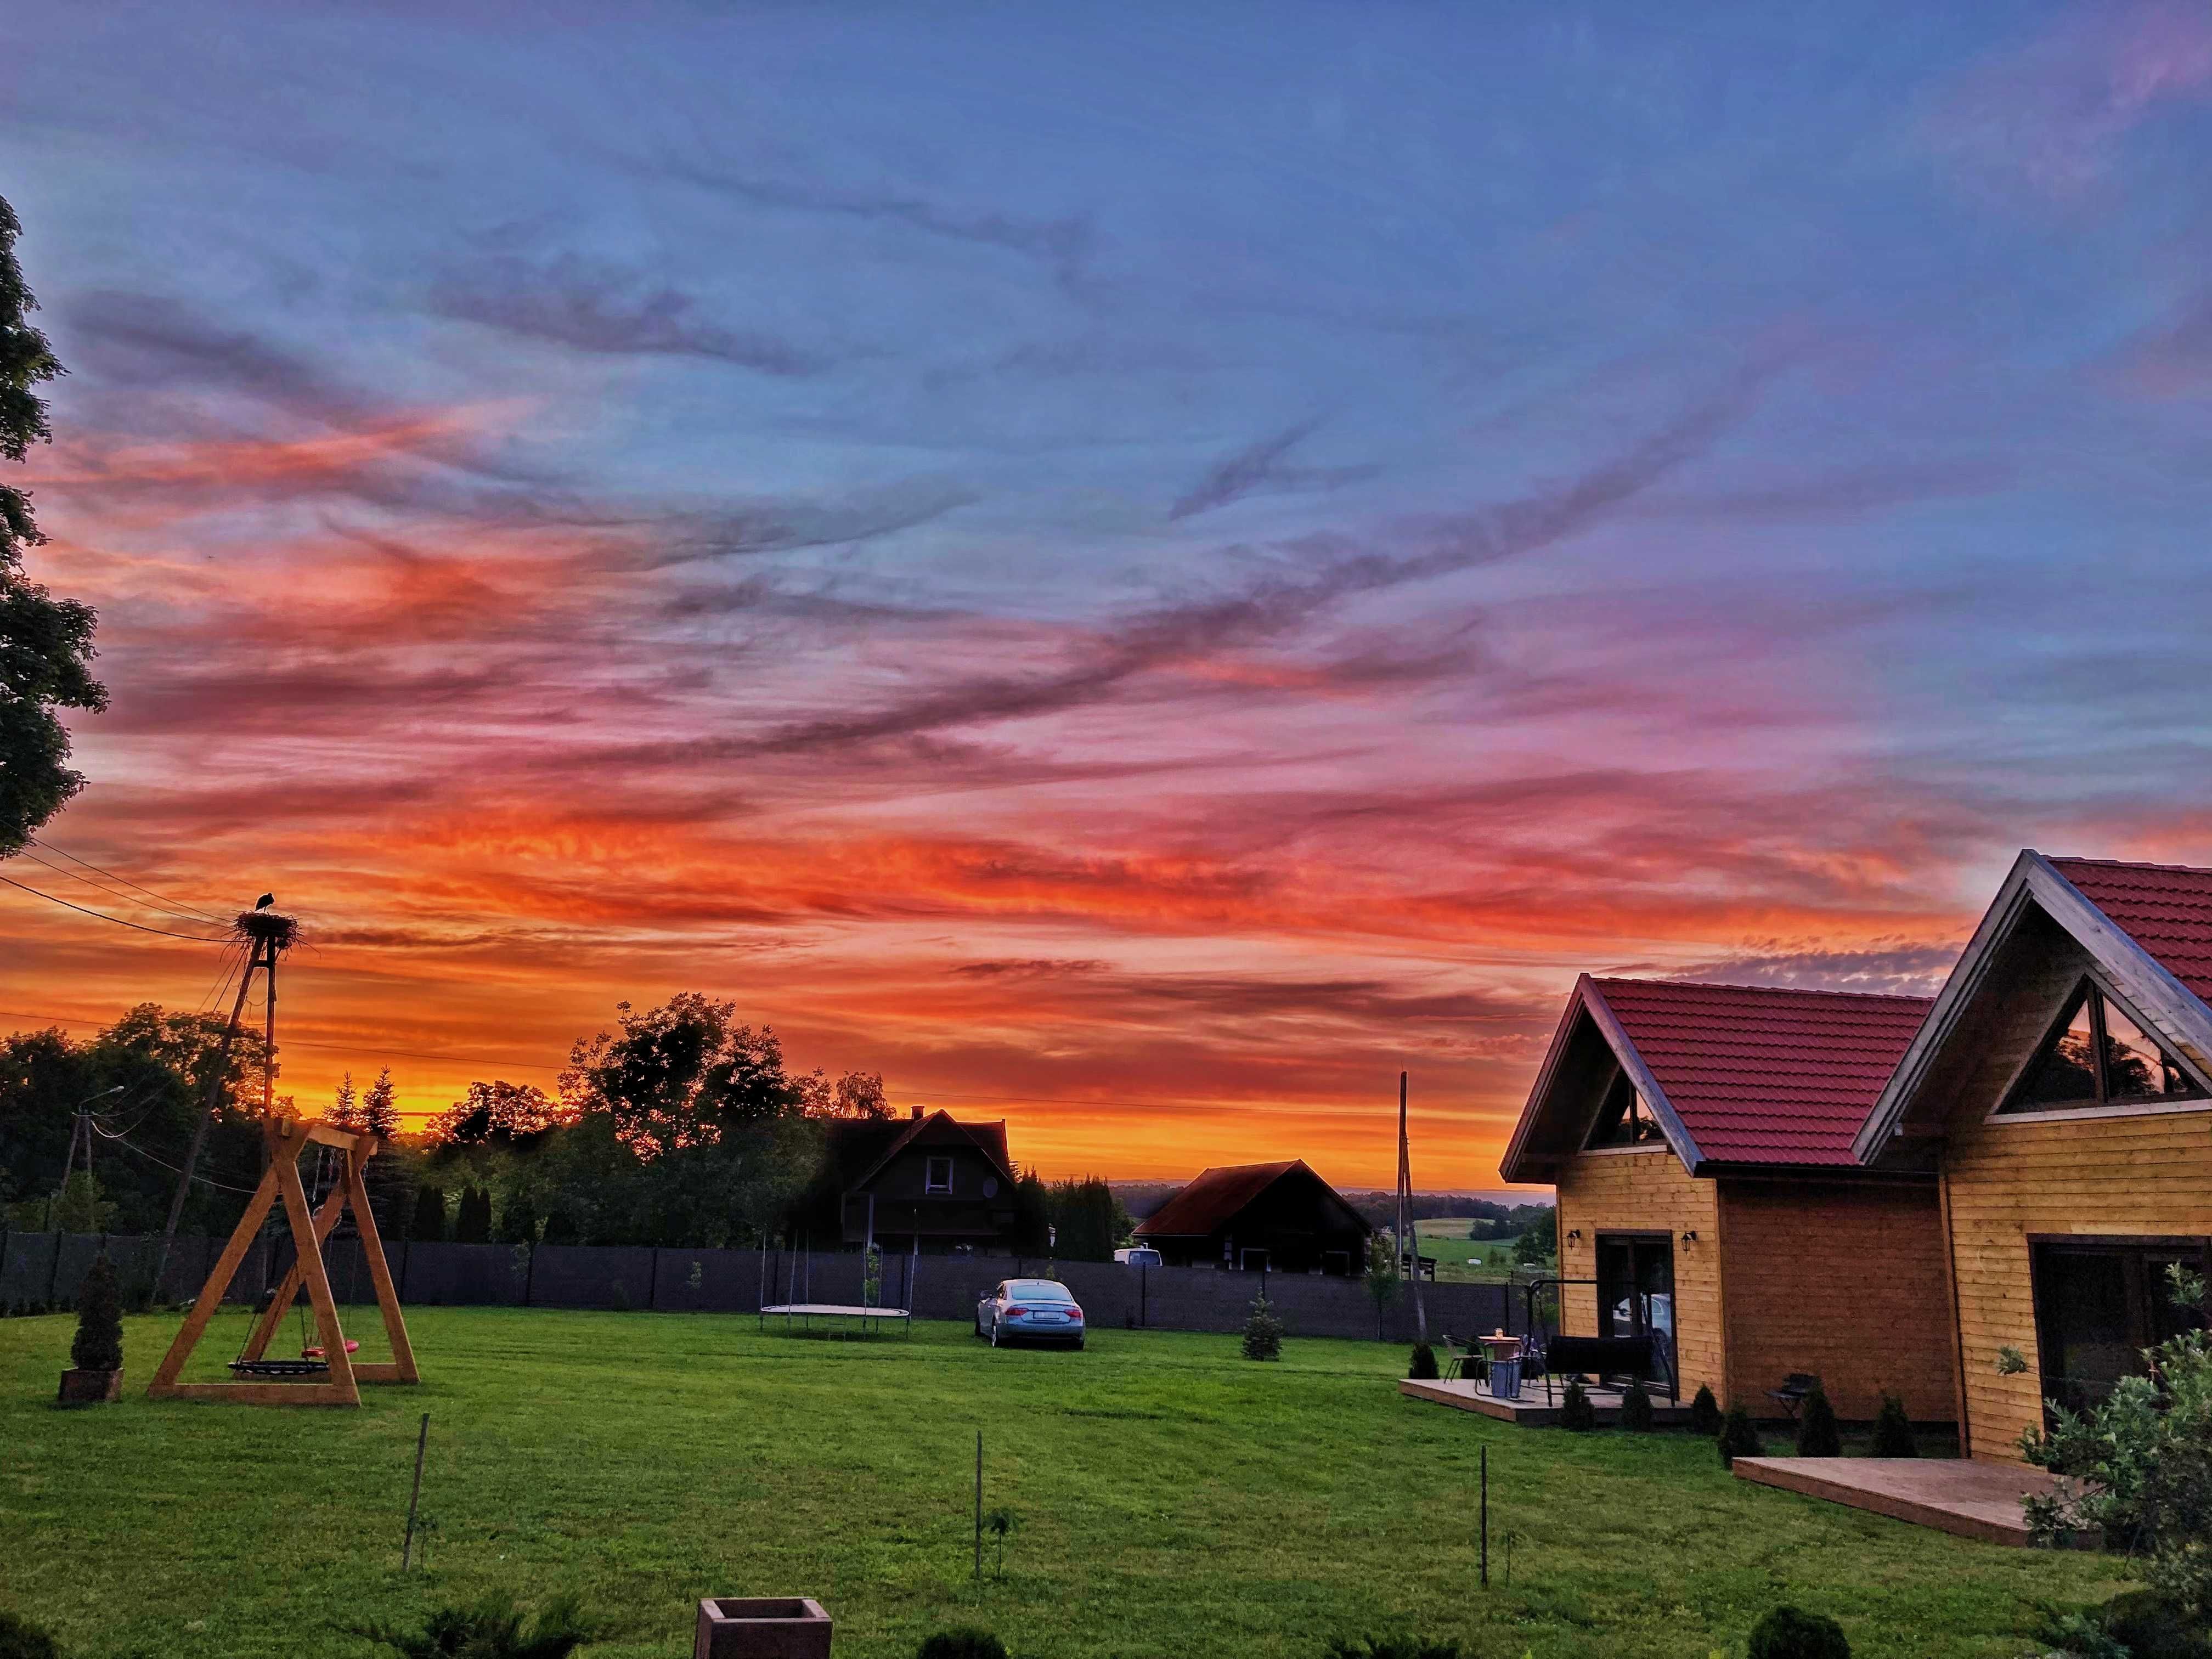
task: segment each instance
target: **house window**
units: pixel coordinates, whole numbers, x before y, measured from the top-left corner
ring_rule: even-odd
[[[2120,1378],[2144,1372],[2143,1351],[2203,1323],[2197,1311],[2175,1298],[2169,1272],[2175,1264],[2201,1273],[2205,1260],[2201,1245],[2181,1242],[2083,1239],[2032,1244],[2032,1282],[2044,1397],[2076,1413],[2106,1401]]]
[[[2205,1092],[2185,1069],[2130,1014],[2093,981],[2085,980],[2075,990],[2000,1111],[2008,1115],[2204,1099]]]
[[[950,1194],[952,1190],[952,1176],[953,1159],[949,1157],[930,1157],[926,1160],[925,1175],[925,1191],[929,1194]]]
[[[1585,1146],[1591,1149],[1659,1144],[1664,1139],[1660,1127],[1625,1071],[1617,1069]]]

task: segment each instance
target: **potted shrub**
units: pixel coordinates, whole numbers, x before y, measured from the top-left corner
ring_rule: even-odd
[[[78,1322],[71,1349],[72,1368],[62,1372],[58,1403],[68,1407],[112,1401],[119,1397],[123,1363],[118,1285],[115,1268],[104,1251],[86,1275],[78,1292]]]

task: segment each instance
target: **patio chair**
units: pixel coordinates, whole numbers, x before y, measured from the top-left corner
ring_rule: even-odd
[[[1815,1374],[1796,1372],[1789,1374],[1780,1388],[1768,1391],[1768,1397],[1781,1406],[1789,1419],[1795,1422],[1806,1398],[1820,1385],[1820,1378]]]
[[[1486,1357],[1473,1342],[1460,1344],[1448,1333],[1443,1334],[1440,1340],[1443,1355],[1442,1380],[1468,1380],[1471,1367],[1478,1374],[1483,1366]]]

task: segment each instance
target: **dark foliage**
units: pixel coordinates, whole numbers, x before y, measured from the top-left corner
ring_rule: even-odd
[[[1839,1457],[1842,1454],[1842,1444],[1835,1412],[1823,1389],[1817,1382],[1802,1401],[1796,1438],[1796,1455],[1803,1457]]]
[[[568,1593],[546,1602],[532,1622],[511,1595],[495,1595],[467,1607],[447,1607],[432,1612],[419,1632],[377,1624],[362,1628],[356,1633],[398,1652],[407,1659],[565,1659],[592,1637],[576,1596]]]
[[[2120,1594],[2101,1609],[2098,1620],[2106,1637],[2126,1649],[2133,1659],[2204,1659],[2212,1655],[2212,1638],[2203,1620],[2193,1617],[2154,1591],[2145,1589]]]
[[[1841,1626],[1832,1618],[1784,1605],[1770,1609],[1753,1627],[1747,1644],[1747,1659],[1850,1659],[1850,1650]]]
[[[1008,1659],[1007,1650],[1002,1642],[992,1632],[973,1628],[955,1628],[933,1633],[923,1640],[916,1652],[916,1659]]]
[[[1254,1301],[1242,1338],[1242,1352],[1247,1359],[1269,1361],[1279,1359],[1285,1327],[1264,1296]]]
[[[413,1220],[409,1237],[416,1242],[434,1243],[442,1242],[446,1235],[446,1200],[442,1188],[427,1182],[418,1189]]]
[[[1579,1377],[1570,1377],[1566,1382],[1561,1401],[1559,1423],[1562,1429],[1583,1433],[1596,1427],[1595,1411],[1587,1390]]]
[[[78,1322],[71,1348],[72,1364],[81,1370],[112,1370],[122,1368],[123,1356],[118,1273],[104,1249],[82,1279],[77,1294]]]
[[[1133,1223],[1105,1179],[1093,1176],[1082,1181],[1068,1180],[1054,1184],[1048,1194],[1049,1224],[1056,1235],[1051,1251],[1058,1260],[1111,1261],[1115,1249],[1127,1239]]]
[[[580,1243],[580,1231],[573,1214],[566,1209],[556,1209],[547,1217],[540,1242],[549,1245],[573,1245]]]
[[[457,1209],[453,1230],[454,1242],[482,1244],[491,1241],[492,1202],[489,1192],[481,1186],[471,1186],[463,1190]]]
[[[427,1130],[433,1142],[445,1146],[526,1147],[538,1144],[548,1134],[572,1118],[536,1086],[495,1080],[469,1083],[465,1098],[430,1121]]]
[[[1717,1440],[1720,1456],[1724,1467],[1731,1466],[1736,1457],[1765,1455],[1765,1448],[1747,1408],[1739,1401],[1729,1408]]]
[[[1348,1641],[1340,1638],[1331,1641],[1327,1650],[1328,1659],[1462,1659],[1462,1650],[1455,1641],[1432,1642],[1422,1638],[1402,1637],[1372,1637]]]
[[[1417,1343],[1411,1351],[1407,1377],[1417,1380],[1435,1380],[1440,1373],[1433,1348],[1428,1343]]]
[[[1018,1255],[1040,1256],[1048,1251],[1052,1221],[1051,1190],[1034,1169],[1024,1172],[1017,1181],[1013,1194],[1014,1218],[1012,1243]]]
[[[1870,1455],[1887,1458],[1917,1456],[1917,1447],[1911,1425],[1903,1402],[1895,1395],[1885,1393],[1873,1425]]]
[[[1693,1398],[1690,1410],[1690,1422],[1692,1431],[1705,1438],[1717,1437],[1723,1425],[1723,1415],[1710,1387],[1701,1384]]]
[[[1650,1393],[1643,1382],[1638,1379],[1632,1382],[1624,1394],[1620,1415],[1620,1427],[1626,1432],[1644,1433],[1651,1431],[1654,1425],[1654,1412]]]
[[[507,1203],[499,1218],[498,1232],[501,1242],[514,1243],[532,1243],[538,1241],[538,1219],[529,1194],[520,1194]]]
[[[62,1659],[62,1650],[52,1637],[41,1628],[5,1611],[0,1611],[0,1659]]]

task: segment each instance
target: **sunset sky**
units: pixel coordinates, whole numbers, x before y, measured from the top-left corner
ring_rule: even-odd
[[[410,1111],[441,1109],[471,1077],[550,1084],[569,1043],[634,1003],[703,988],[775,1027],[798,1066],[882,1071],[894,1100],[1009,1119],[1017,1157],[1053,1175],[1182,1176],[1209,1164],[1303,1155],[1343,1184],[1389,1183],[1396,1072],[1412,1071],[1418,1185],[1485,1189],[1569,984],[1583,969],[1890,990],[1936,981],[2018,849],[2212,862],[2205,643],[2212,627],[2212,6],[1797,7],[626,7],[291,6],[22,8],[0,62],[0,180],[65,379],[52,390],[56,442],[22,471],[51,538],[33,574],[97,605],[110,713],[73,721],[88,787],[45,840],[218,915],[271,889],[312,932],[282,982],[283,1088],[312,1106],[339,1072],[392,1067]],[[205,1000],[217,954],[0,890],[0,1029]],[[20,859],[5,874],[148,926],[191,928]]]

